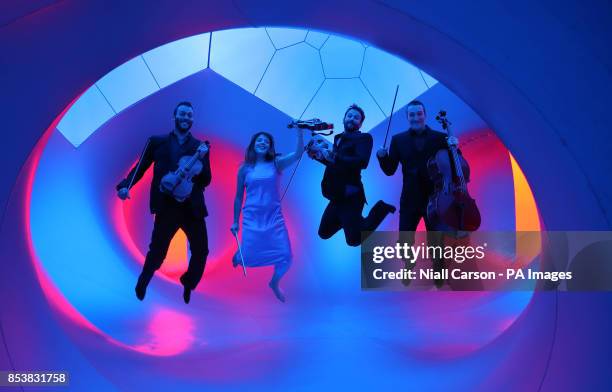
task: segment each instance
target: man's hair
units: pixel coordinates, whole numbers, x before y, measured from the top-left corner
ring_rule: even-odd
[[[421,101],[417,100],[412,100],[407,104],[406,109],[410,106],[414,106],[418,105],[422,106],[424,114],[425,112],[426,114],[426,109],[424,104]]]
[[[174,116],[176,116],[178,108],[181,106],[187,106],[193,109],[193,106],[191,102],[187,101],[181,101],[183,102],[179,102],[174,109],[174,113],[173,111]]]
[[[348,107],[344,114],[343,119],[345,118],[347,113],[351,110],[355,110],[359,112],[360,113],[362,118],[361,120],[361,124],[363,124],[363,122],[365,119],[365,114],[362,108],[358,106],[359,105],[353,103],[353,104]]]

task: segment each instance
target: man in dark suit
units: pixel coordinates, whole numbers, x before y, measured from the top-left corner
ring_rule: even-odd
[[[420,219],[424,219],[427,230],[434,230],[427,217],[426,209],[429,198],[433,192],[434,185],[429,176],[427,169],[427,161],[442,149],[447,149],[450,144],[457,145],[457,138],[451,137],[447,142],[447,134],[433,130],[425,124],[426,118],[425,106],[419,101],[415,100],[409,103],[406,108],[406,113],[410,127],[408,131],[398,133],[392,137],[389,150],[382,148],[377,151],[377,157],[381,168],[387,176],[392,176],[401,162],[402,167],[403,183],[400,201],[400,216],[399,231],[415,231]]]
[[[179,102],[174,111],[174,128],[168,135],[154,136],[149,138],[140,160],[132,169],[124,180],[117,185],[118,197],[124,200],[129,197],[129,188],[139,181],[150,166],[154,163],[153,176],[150,191],[150,212],[155,215],[154,226],[147,255],[135,288],[137,299],[144,300],[146,289],[156,270],[160,268],[165,258],[171,241],[179,228],[184,231],[189,242],[191,254],[187,271],[179,278],[184,288],[183,295],[185,303],[189,303],[191,291],[195,289],[203,274],[208,251],[208,240],[205,218],[208,214],[204,200],[203,189],[211,183],[211,173],[208,147],[195,138],[189,131],[193,123],[193,108],[190,102]],[[203,165],[202,171],[192,178],[194,184],[191,194],[185,201],[179,202],[172,196],[160,190],[160,183],[163,176],[177,169],[179,160],[182,156],[193,156],[196,152]]]
[[[326,167],[321,185],[323,196],[330,201],[323,214],[318,232],[319,236],[324,239],[328,239],[343,228],[347,244],[351,246],[359,246],[362,240],[361,233],[374,231],[386,216],[395,211],[395,207],[380,200],[374,205],[366,218],[362,218],[362,211],[366,200],[364,188],[361,178],[361,171],[368,166],[373,144],[373,140],[371,134],[359,132],[365,118],[364,111],[358,106],[354,104],[346,110],[344,117],[344,132],[335,136],[332,150],[322,150],[324,157],[320,160]]]
[[[392,176],[401,162],[402,167],[403,183],[400,201],[400,210],[399,231],[404,232],[415,232],[420,220],[424,219],[426,231],[445,230],[440,227],[434,227],[434,223],[429,221],[426,211],[429,198],[434,190],[434,185],[428,174],[427,163],[440,149],[448,149],[448,145],[458,145],[458,140],[454,137],[449,137],[444,133],[433,130],[426,124],[426,111],[423,103],[417,100],[413,100],[405,107],[410,129],[395,135],[391,139],[389,150],[382,148],[377,151],[377,157],[381,168],[387,176]],[[414,233],[410,233],[407,238],[401,238],[410,244],[414,244]],[[434,269],[440,269],[441,265],[439,260],[434,260]],[[437,241],[432,236],[428,235],[428,243]],[[435,281],[436,285],[440,286],[443,282]],[[411,263],[410,268],[415,266]]]

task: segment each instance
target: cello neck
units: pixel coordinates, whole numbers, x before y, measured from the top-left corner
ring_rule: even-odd
[[[459,155],[457,151],[457,147],[453,145],[448,147],[451,153],[454,164],[455,170],[455,174],[459,180],[460,187],[464,190],[466,189],[466,184],[464,175],[462,170],[461,161]],[[443,129],[446,130],[448,137],[452,137],[453,135],[450,124],[451,124],[446,117],[446,111],[440,111],[436,118],[442,125]]]
[[[451,156],[452,155],[455,168],[455,173],[459,181],[461,188],[464,189],[466,188],[466,183],[461,164],[461,161],[458,154],[456,146],[450,146],[449,148],[451,152]]]

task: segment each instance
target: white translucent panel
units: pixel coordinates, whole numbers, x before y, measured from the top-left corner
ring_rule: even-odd
[[[303,42],[307,34],[307,30],[300,29],[284,28],[267,28],[268,33],[276,49],[279,49],[302,42]]]
[[[293,118],[298,118],[307,106],[324,79],[322,68],[317,50],[304,43],[303,43],[277,51],[257,90],[255,95]]]
[[[208,33],[182,39],[154,49],[121,65],[98,81],[97,85],[85,92],[60,122],[57,129],[76,147],[117,112],[159,90],[158,85],[164,87],[206,68],[210,45],[210,68],[293,118],[317,117],[336,123],[337,129],[342,130],[342,117],[346,108],[354,101],[366,110],[366,119],[363,130],[368,131],[386,118],[390,111],[396,84],[401,85],[396,106],[397,110],[436,84],[436,80],[402,59],[358,41],[321,32],[289,28],[244,28]]]
[[[426,73],[422,71],[421,72],[421,73],[426,83],[429,87],[430,88],[434,86],[438,81]]]
[[[134,103],[159,90],[158,86],[142,58],[139,56],[114,69],[96,83],[104,95],[108,100],[117,113]]]
[[[166,44],[143,54],[144,58],[155,78],[161,87],[167,86],[175,82],[201,70],[206,68],[208,59],[208,50],[210,33],[207,33],[186,38]]]
[[[331,78],[340,78],[357,77],[359,76],[365,48],[360,42],[336,36],[330,36],[320,50],[324,69],[326,77]]]
[[[355,103],[364,110],[366,117],[361,130],[367,132],[385,119],[385,117],[365,88],[359,79],[327,79],[306,110],[303,117],[304,119],[315,118],[334,123],[336,132],[341,132],[343,129],[343,117],[346,110],[351,104]]]
[[[361,77],[365,85],[385,113],[389,115],[392,105],[396,87],[399,83],[399,90],[397,100],[395,107],[395,111],[402,107],[410,101],[425,92],[428,88],[424,81],[419,69],[407,62],[399,58],[381,50],[369,46],[366,50]]]
[[[82,143],[98,128],[109,119],[114,116],[114,112],[96,86],[94,85],[87,90],[71,107],[60,121],[57,128],[66,138],[72,144],[77,147]]]
[[[312,31],[309,31],[306,37],[305,41],[318,49],[322,48],[321,47],[329,37],[329,34],[322,33],[314,31],[310,30]]]
[[[210,68],[224,77],[248,91],[254,92],[275,50],[264,28],[245,28],[213,32],[210,57]]]

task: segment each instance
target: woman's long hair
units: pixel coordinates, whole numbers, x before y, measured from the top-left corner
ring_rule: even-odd
[[[264,157],[265,161],[273,161],[276,165],[275,159],[277,155],[275,151],[275,147],[274,140],[273,136],[267,132],[261,131],[256,133],[252,136],[251,140],[245,152],[244,165],[249,166],[254,166],[257,159],[257,155],[254,149],[255,142],[260,135],[263,135],[268,138],[269,142],[269,148],[267,152]]]

